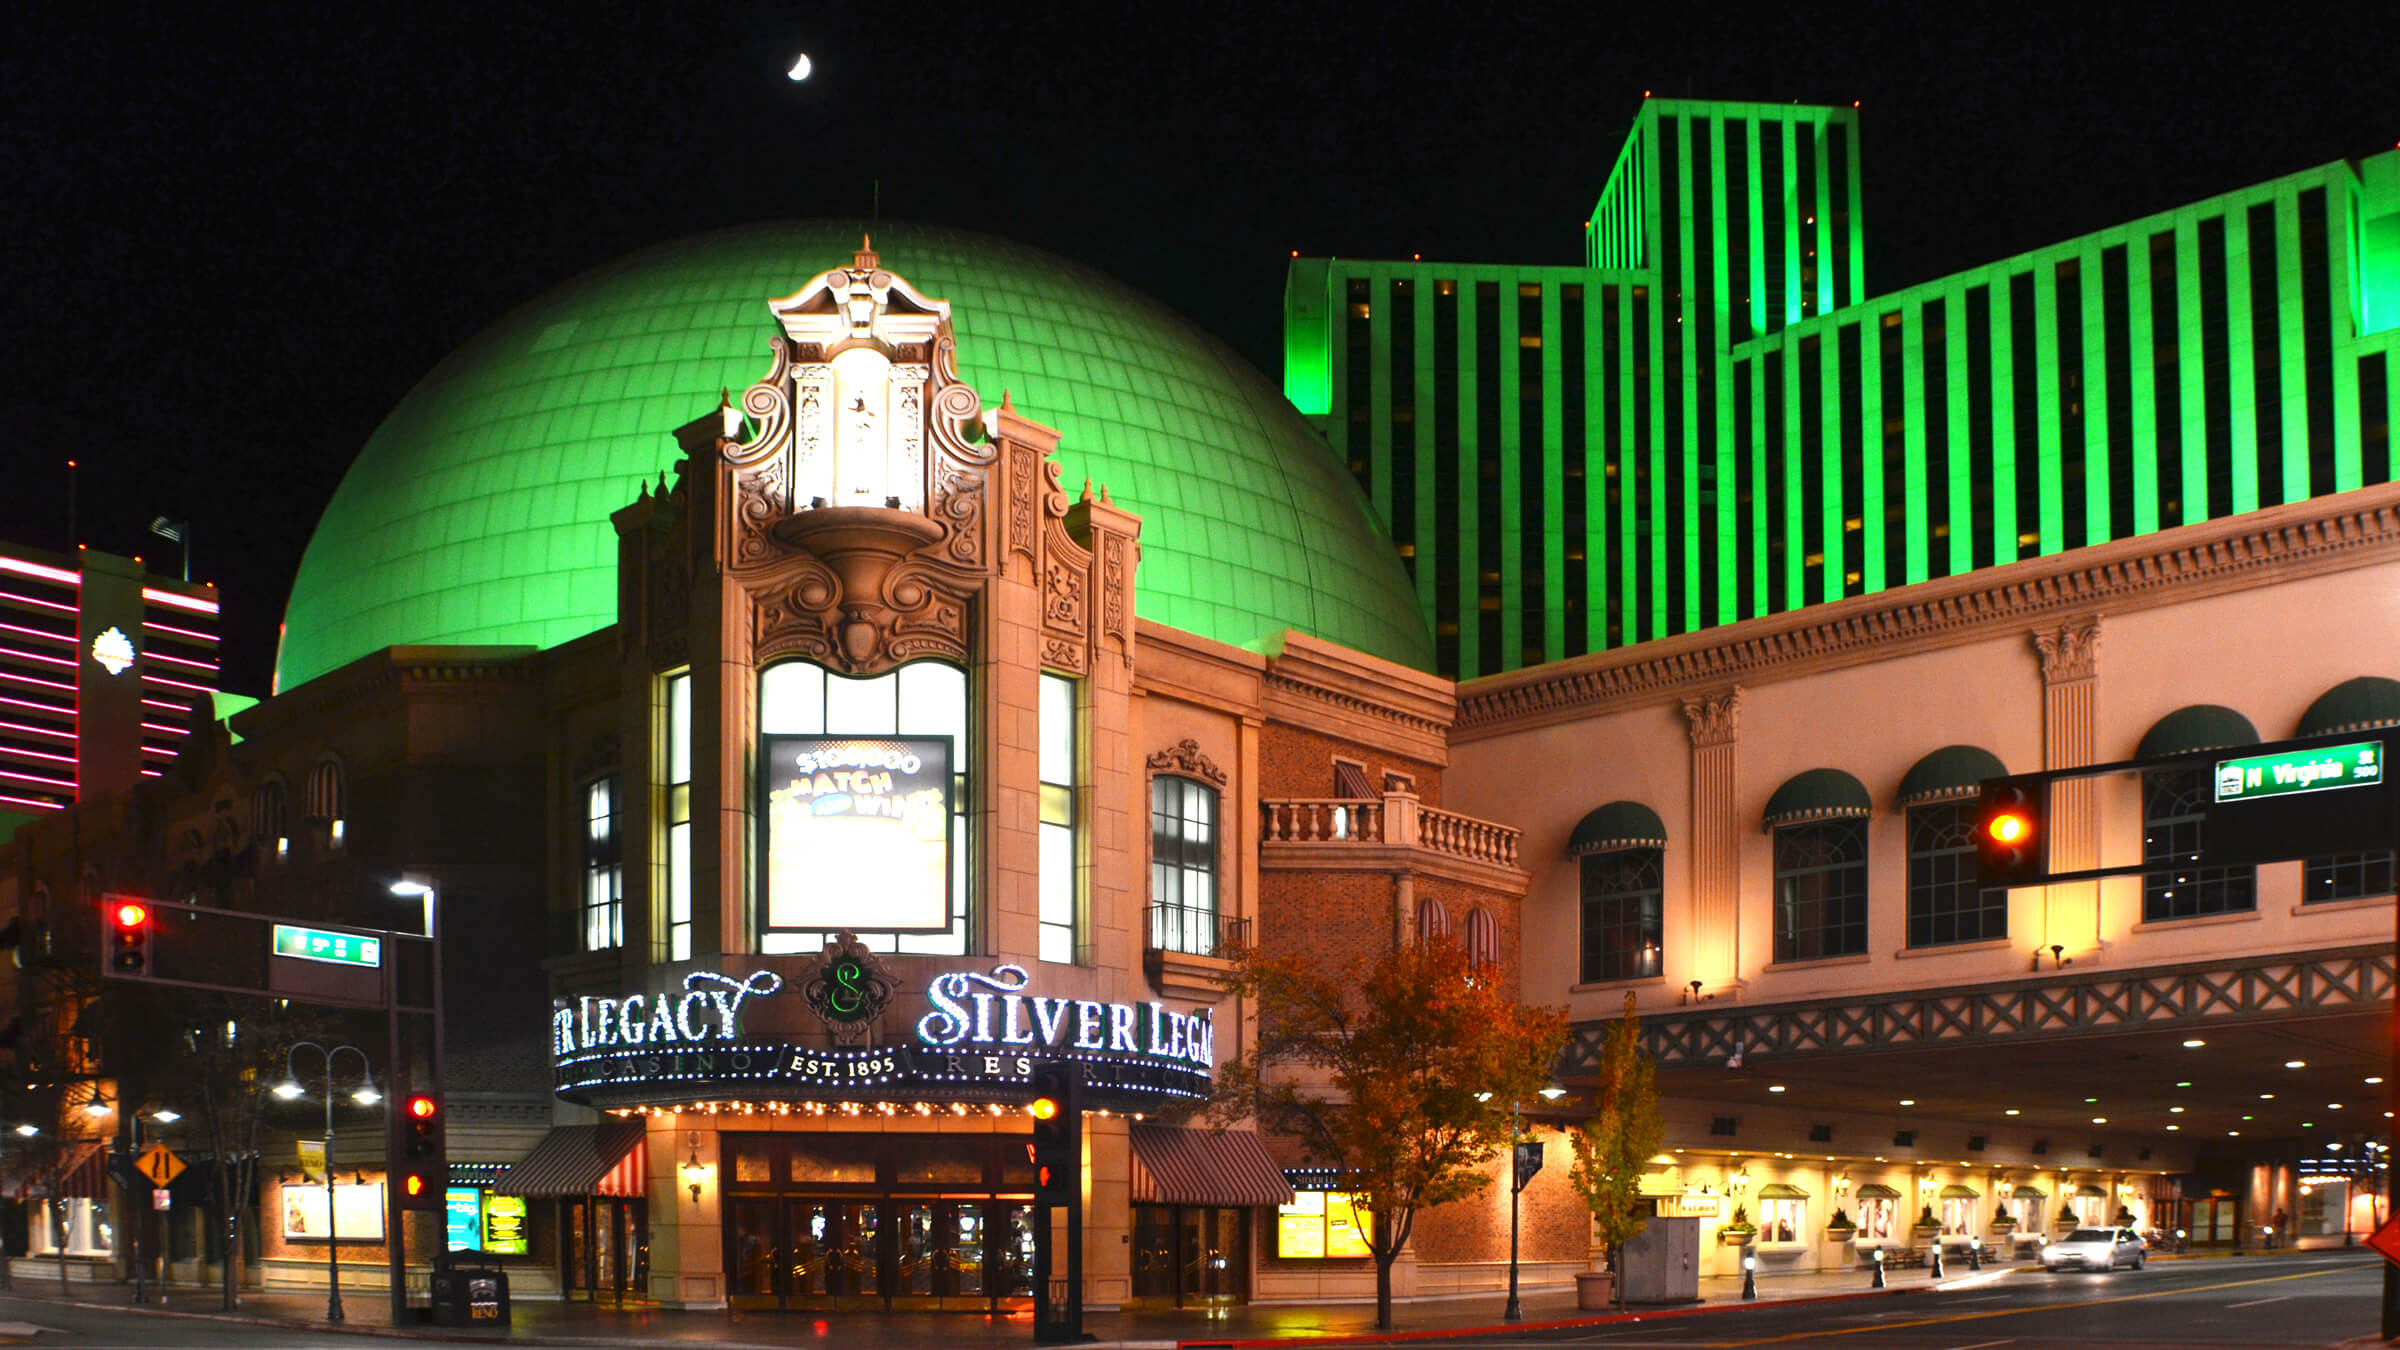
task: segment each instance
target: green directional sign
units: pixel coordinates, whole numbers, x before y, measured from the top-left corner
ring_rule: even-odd
[[[2214,802],[2227,803],[2383,784],[2383,744],[2380,740],[2219,761],[2215,765]]]
[[[316,929],[276,923],[273,929],[273,950],[276,955],[350,966],[377,968],[381,965],[381,943],[379,938],[350,933]]]

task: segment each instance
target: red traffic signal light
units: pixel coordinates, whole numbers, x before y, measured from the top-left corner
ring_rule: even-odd
[[[410,1097],[405,1108],[408,1115],[415,1120],[428,1120],[437,1114],[439,1107],[431,1097],[420,1094]]]
[[[147,902],[130,899],[111,899],[105,903],[102,940],[105,954],[103,973],[114,977],[146,978],[151,975],[154,917]]]
[[[1978,866],[1977,882],[1986,887],[2010,887],[2040,884],[2047,880],[2046,817],[2049,785],[2040,774],[1986,781],[1981,790],[1975,832]]]

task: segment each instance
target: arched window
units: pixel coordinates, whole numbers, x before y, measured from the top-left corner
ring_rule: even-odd
[[[2155,922],[2256,910],[2254,866],[2205,867],[2196,865],[2203,852],[2202,830],[2212,795],[2206,767],[2194,765],[2149,771],[2143,774],[2144,831],[2143,862],[2158,869],[2144,872],[2142,922]],[[2213,705],[2193,705],[2167,715],[2145,735],[2135,758],[2148,759],[2257,743],[2257,733],[2239,712]]]
[[[760,814],[767,842],[758,909],[759,950],[770,953],[820,950],[831,933],[848,928],[873,950],[937,954],[963,954],[968,934],[968,785],[973,771],[965,670],[943,662],[919,661],[878,676],[852,680],[807,662],[789,661],[761,671],[759,692],[762,774]],[[835,769],[858,762],[865,755],[891,776],[877,811],[816,810],[817,767]],[[1044,838],[1044,959],[1049,959],[1051,846]],[[1051,817],[1049,754],[1044,743],[1044,823]]]
[[[288,803],[285,783],[279,778],[272,778],[259,785],[253,794],[252,809],[252,837],[269,857],[279,861],[289,855]]]
[[[1773,961],[1784,962],[1863,954],[1867,951],[1868,869],[1865,823],[1872,810],[1871,798],[1855,777],[1836,769],[1816,769],[1799,774],[1779,788],[1768,803],[1764,824],[1773,834],[1775,889]]]
[[[1567,853],[1580,860],[1579,983],[1657,977],[1663,964],[1663,854],[1666,830],[1655,812],[1636,802],[1618,801],[1599,807],[1585,816],[1572,834]]]
[[[1420,945],[1429,945],[1437,940],[1451,936],[1452,928],[1450,916],[1439,900],[1431,896],[1420,896],[1416,903],[1415,920],[1417,939]]]
[[[345,776],[340,762],[328,757],[312,768],[305,784],[305,812],[308,820],[326,824],[328,846],[339,849],[345,841],[346,829]]]
[[[1155,949],[1213,956],[1220,942],[1217,876],[1217,813],[1220,795],[1207,784],[1177,775],[1157,774],[1152,778],[1149,946]]]
[[[1657,977],[1662,971],[1663,925],[1663,850],[1658,848],[1630,848],[1585,855],[1581,860],[1580,982],[1587,983]]]
[[[1904,778],[1897,797],[1907,814],[1908,846],[1907,945],[1920,947],[2001,939],[2007,936],[2007,890],[1978,885],[1976,844],[1977,796],[1981,781],[2007,773],[1998,758],[1975,746],[1952,745],[1927,754]]]
[[[1465,950],[1470,968],[1479,968],[1496,964],[1500,957],[1500,936],[1497,921],[1489,910],[1479,907],[1469,911],[1465,925]]]
[[[2302,718],[2296,735],[2305,737],[2400,726],[2400,680],[2363,675],[2336,685],[2314,701]],[[2395,894],[2395,855],[2391,849],[2310,857],[2304,860],[2302,902],[2315,903]]]

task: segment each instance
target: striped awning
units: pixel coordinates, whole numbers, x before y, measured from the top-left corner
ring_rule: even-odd
[[[1904,775],[1897,792],[1897,801],[1902,807],[1976,796],[1983,780],[2006,775],[2006,768],[1996,756],[1977,746],[1957,744],[1940,748],[1924,756]]]
[[[1595,808],[1580,821],[1571,835],[1567,852],[1570,857],[1580,857],[1595,853],[1633,848],[1665,848],[1667,843],[1665,827],[1656,812],[1644,805],[1629,801],[1617,801]]]
[[[1295,1195],[1281,1168],[1270,1158],[1256,1132],[1245,1130],[1212,1131],[1138,1122],[1128,1126],[1132,1160],[1130,1198],[1132,1202],[1237,1207],[1290,1204]]]
[[[555,1127],[519,1162],[490,1183],[494,1193],[530,1198],[604,1196],[639,1197],[646,1192],[646,1123],[638,1118],[608,1118],[595,1125]]]
[[[106,1199],[109,1193],[105,1162],[105,1146],[99,1142],[85,1142],[66,1145],[63,1155],[28,1158],[12,1170],[5,1190],[9,1198],[71,1198]]]
[[[1803,772],[1786,781],[1768,800],[1761,827],[1769,831],[1781,826],[1825,820],[1862,819],[1873,815],[1872,796],[1855,777],[1839,769],[1819,768]]]

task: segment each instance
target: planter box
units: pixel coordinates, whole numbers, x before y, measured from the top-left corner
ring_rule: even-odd
[[[1847,1242],[1852,1240],[1858,1230],[1854,1228],[1844,1228],[1828,1227],[1825,1233],[1825,1240],[1835,1242]]]
[[[1575,1278],[1579,1311],[1604,1311],[1613,1307],[1614,1285],[1614,1274],[1605,1271],[1577,1272]]]
[[[1755,1238],[1755,1230],[1741,1231],[1720,1230],[1719,1238],[1721,1245],[1733,1246],[1740,1245],[1748,1245]]]

